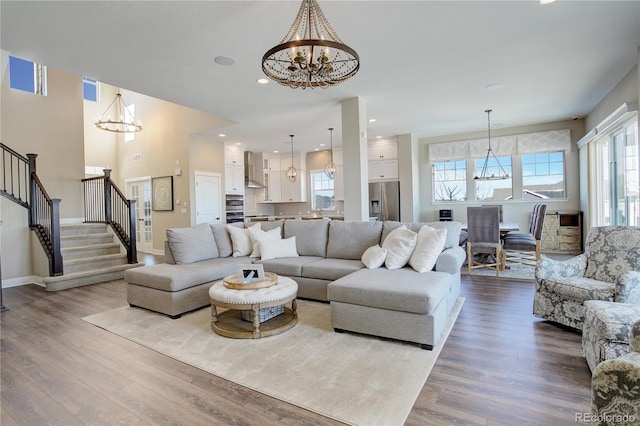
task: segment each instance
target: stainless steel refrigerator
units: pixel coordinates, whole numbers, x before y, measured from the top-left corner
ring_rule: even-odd
[[[400,221],[400,188],[399,181],[391,181],[387,182],[375,182],[369,183],[369,217],[382,221]]]

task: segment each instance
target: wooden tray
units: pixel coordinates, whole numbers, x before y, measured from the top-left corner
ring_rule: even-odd
[[[273,285],[277,284],[278,280],[277,274],[269,272],[265,272],[265,280],[259,281],[253,281],[249,283],[243,283],[241,278],[236,274],[229,275],[223,278],[223,282],[226,287],[230,289],[243,290],[247,290],[263,288],[269,287]]]

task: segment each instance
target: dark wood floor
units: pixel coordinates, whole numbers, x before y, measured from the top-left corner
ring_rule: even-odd
[[[4,303],[11,310],[1,313],[1,403],[0,422],[3,426],[20,425],[178,424],[183,425],[252,424],[268,425],[295,424],[331,425],[337,422],[250,390],[167,357],[84,322],[79,318],[126,305],[126,288],[122,280],[49,294],[35,285],[4,289]],[[461,314],[407,420],[406,425],[453,424],[508,425],[575,425],[575,414],[589,411],[590,373],[581,352],[581,339],[578,333],[534,318],[531,314],[533,283],[463,275],[462,293],[466,298]]]

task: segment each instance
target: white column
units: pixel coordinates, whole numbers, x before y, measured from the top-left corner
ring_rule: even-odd
[[[398,163],[400,186],[400,210],[401,216],[400,220],[404,222],[416,222],[420,220],[420,191],[419,168],[420,163],[419,156],[418,142],[413,134],[404,134],[398,136]]]
[[[342,134],[344,174],[344,219],[352,221],[363,221],[368,220],[369,215],[368,202],[368,170],[367,147],[367,127],[366,103],[363,98],[357,97],[342,101]]]

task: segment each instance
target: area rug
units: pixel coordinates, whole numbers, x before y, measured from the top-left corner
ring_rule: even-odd
[[[500,271],[500,278],[526,280],[534,280],[535,267],[521,264],[509,264],[509,268]],[[497,278],[494,270],[487,268],[478,268],[472,270],[471,275],[474,276],[484,276]],[[461,269],[461,274],[468,274],[468,269],[465,263]]]
[[[325,303],[298,300],[299,322],[290,330],[278,335],[256,340],[224,338],[212,332],[210,325],[210,309],[203,309],[183,316],[176,320],[138,308],[123,307],[83,318],[83,320],[171,357],[251,389],[348,424],[363,425],[400,425],[404,423],[435,362],[464,302],[464,298],[459,298],[449,319],[441,342],[431,351],[421,349],[419,345],[355,334],[333,332],[330,321],[330,306]]]

